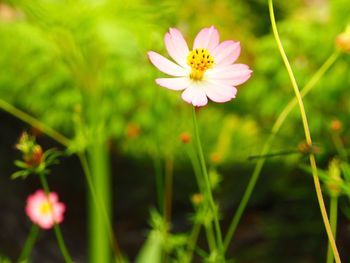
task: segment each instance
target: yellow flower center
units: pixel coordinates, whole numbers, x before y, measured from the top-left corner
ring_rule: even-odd
[[[51,206],[49,202],[43,202],[45,203],[41,204],[40,208],[40,212],[43,214],[46,214],[51,213]]]
[[[190,78],[194,80],[201,80],[203,77],[205,71],[213,66],[214,62],[213,58],[207,49],[203,48],[198,48],[191,51],[190,51],[187,57],[187,63],[190,67],[191,65],[192,70],[190,74]]]

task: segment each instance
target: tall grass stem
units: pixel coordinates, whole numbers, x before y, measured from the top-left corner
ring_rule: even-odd
[[[273,1],[269,0],[268,3],[271,22],[272,27],[276,42],[291,81],[298,103],[303,124],[306,142],[311,148],[312,145],[312,141],[307,118],[302,98],[295,78],[291,67],[278,34],[274,13],[273,6]],[[335,259],[337,263],[341,262],[340,258],[334,238],[332,232],[324,202],[321,189],[320,182],[318,176],[316,161],[314,153],[311,152],[309,155],[310,163],[317,197],[319,204],[322,217],[329,241],[333,251]]]

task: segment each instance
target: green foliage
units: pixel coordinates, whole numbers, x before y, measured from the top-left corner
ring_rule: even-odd
[[[215,24],[219,29],[223,39],[231,38],[240,40],[242,45],[242,62],[250,64],[254,71],[252,79],[240,89],[237,99],[226,105],[209,104],[207,108],[201,110],[200,123],[207,152],[222,155],[222,163],[245,160],[249,155],[258,151],[272,122],[285,104],[293,96],[287,75],[276,50],[274,41],[269,32],[268,19],[258,11],[266,8],[264,1],[240,2],[232,4],[227,1],[217,2],[204,2],[199,6],[189,2],[182,3],[129,1],[128,5],[106,1],[102,2],[86,1],[64,1],[56,2],[41,0],[34,5],[27,1],[13,1],[14,20],[0,23],[1,47],[0,63],[2,70],[0,74],[0,97],[17,105],[40,118],[49,125],[73,137],[77,136],[78,145],[72,146],[72,152],[85,147],[98,139],[112,138],[121,149],[136,157],[158,154],[165,156],[171,154],[181,158],[179,134],[192,129],[188,118],[189,106],[179,99],[179,94],[166,90],[155,85],[154,78],[161,75],[146,60],[146,50],[155,50],[166,54],[162,37],[168,26],[179,26],[189,40],[201,27],[210,24]],[[277,19],[283,19],[279,25],[281,36],[301,87],[333,51],[335,38],[345,26],[344,20],[337,19],[339,11],[343,5],[342,13],[345,20],[348,5],[339,0],[336,4],[300,7],[298,3],[277,5]],[[347,69],[348,57],[343,56],[316,88],[323,92],[312,92],[313,100],[305,100],[315,138],[321,138],[325,127],[336,114],[345,123],[345,112],[350,106],[344,95],[350,79]],[[295,112],[282,136],[294,138],[276,143],[276,148],[291,148],[290,141],[296,145],[303,137],[299,129],[299,115]],[[91,124],[88,116],[98,108],[98,124]],[[344,111],[337,113],[332,111],[339,103]],[[205,14],[211,9],[211,17],[207,22]],[[131,127],[137,127],[137,132],[130,135]],[[253,16],[245,20],[248,14]],[[205,127],[217,127],[212,130]]]
[[[236,100],[223,105],[211,103],[199,111],[199,124],[203,147],[212,166],[222,165],[226,167],[245,162],[248,156],[257,154],[269,133],[271,126],[282,109],[294,95],[270,30],[266,1],[261,0],[243,1],[168,1],[148,0],[112,1],[57,1],[41,0],[33,2],[26,0],[7,1],[10,8],[10,19],[0,18],[0,98],[14,104],[73,139],[68,152],[80,152],[97,141],[108,141],[125,155],[135,158],[152,158],[173,156],[177,163],[188,162],[180,136],[184,131],[192,136],[191,107],[180,99],[180,93],[172,92],[155,85],[154,79],[163,75],[147,62],[146,51],[153,50],[166,55],[163,37],[169,27],[179,27],[189,41],[203,27],[213,24],[219,29],[222,39],[233,39],[241,41],[242,53],[238,63],[248,63],[254,72],[251,79],[240,88]],[[281,38],[301,89],[308,82],[314,73],[334,51],[336,36],[344,30],[349,21],[350,6],[347,0],[321,1],[280,1],[276,3],[276,13]],[[350,125],[348,115],[350,108],[348,89],[350,82],[349,66],[350,56],[343,53],[331,69],[304,100],[313,137],[322,146],[323,152],[318,158],[326,161],[334,151],[334,145],[328,139],[331,133],[330,122],[337,117],[346,128]],[[186,256],[185,249],[186,235],[176,235],[169,233],[169,226],[153,213],[152,228],[136,262],[161,262],[164,251],[172,255],[175,263]],[[299,113],[296,109],[291,115],[273,145],[273,152],[288,149],[295,149],[304,137]],[[343,180],[341,190],[347,195],[350,191],[348,185],[350,174],[349,165],[343,161],[339,164]],[[206,206],[198,209],[195,220],[202,222],[211,217]],[[12,176],[25,178],[31,172],[24,162],[15,162],[22,169]],[[221,174],[212,169],[211,180],[216,187],[220,187]],[[320,171],[320,176],[324,183],[330,182],[328,171]],[[279,191],[288,195],[292,191],[284,184]],[[289,163],[300,162],[300,158],[284,158]],[[349,138],[349,129],[345,129],[341,137]],[[48,155],[48,162],[55,159]]]
[[[193,12],[196,8],[190,3],[175,4],[171,1],[143,3],[138,1],[132,1],[127,5],[109,2],[98,3],[82,1],[50,2],[42,0],[34,5],[27,1],[13,1],[15,20],[0,25],[0,39],[7,39],[0,44],[3,51],[0,60],[1,67],[7,69],[0,74],[0,96],[34,114],[51,126],[73,136],[79,134],[80,148],[92,143],[96,136],[104,138],[112,138],[132,155],[144,156],[158,152],[162,155],[179,155],[179,142],[178,137],[181,132],[191,129],[186,117],[190,108],[179,99],[179,94],[174,94],[155,85],[153,79],[160,74],[147,62],[145,52],[150,49],[165,51],[162,36],[169,26],[175,26],[180,22],[185,23],[182,28],[187,28],[190,23],[191,32],[184,32],[187,38],[192,38],[203,24],[207,10],[215,10],[221,16],[213,14],[213,20],[205,23],[215,23],[219,28],[223,38],[247,38],[243,44],[243,57],[249,57],[249,42],[255,39],[247,34],[254,25],[247,20],[242,19],[252,8],[253,4],[242,3],[234,6],[228,2],[218,3],[203,3],[200,7],[202,12]],[[225,124],[220,130],[206,130],[205,138],[210,152],[218,151],[218,135],[225,136],[237,147],[250,150],[255,149],[257,125],[251,118],[234,114],[231,110],[238,102],[234,102],[229,108],[231,117],[226,116],[221,107],[212,105],[203,111],[202,124],[204,128],[221,122],[222,118],[235,118],[236,125],[228,130]],[[88,120],[89,112],[95,110],[91,103],[99,105],[98,127],[91,127]],[[136,124],[140,131],[136,138],[128,136],[128,126]],[[225,163],[238,158],[227,144]],[[85,131],[77,130],[78,124],[73,116],[79,114]],[[240,29],[236,27],[236,32],[233,36],[230,29],[239,21],[246,23]],[[249,145],[237,146],[237,142],[250,141]],[[89,101],[91,96],[97,97],[93,102]],[[243,138],[235,139],[241,132]],[[237,16],[232,16],[230,12],[234,12]],[[77,113],[76,108],[82,109]]]
[[[11,263],[11,260],[8,258],[4,256],[0,255],[0,263]],[[27,262],[22,262],[25,263]]]

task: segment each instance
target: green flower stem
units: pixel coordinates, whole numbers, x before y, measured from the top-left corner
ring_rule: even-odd
[[[73,263],[73,262],[65,244],[61,231],[60,226],[56,223],[54,221],[54,230],[58,244],[59,248],[66,263]],[[48,183],[44,174],[40,173],[39,176],[42,186],[45,192],[48,199],[49,200],[50,189],[49,188]]]
[[[192,112],[194,131],[195,143],[200,162],[201,166],[202,173],[204,178],[203,177],[205,184],[205,195],[208,199],[210,207],[212,211],[212,215],[214,219],[214,225],[216,233],[217,244],[221,254],[223,247],[222,237],[218,216],[218,211],[217,207],[214,202],[214,200],[212,194],[211,186],[209,176],[208,174],[204,156],[200,140],[199,133],[195,110],[195,107],[192,107]]]
[[[266,158],[260,158],[257,162],[252,175],[250,179],[241,201],[232,219],[228,230],[224,240],[224,250],[226,251],[234,235],[240,220],[246,207],[260,174],[265,162]],[[264,156],[268,153],[271,143],[274,139],[290,112],[294,109],[298,102],[295,96],[293,99],[292,98],[279,115],[272,128],[272,130],[261,151],[259,155]],[[312,77],[301,91],[301,96],[303,97],[307,95],[339,57],[340,52],[335,51],[325,62]]]
[[[116,262],[124,262],[124,260],[121,252],[120,247],[116,238],[110,221],[108,215],[106,208],[103,204],[102,199],[101,201],[100,196],[98,196],[94,187],[91,173],[87,160],[86,155],[83,153],[79,153],[78,156],[80,160],[86,179],[90,192],[92,200],[93,201],[95,206],[100,208],[101,210],[104,222],[108,229],[108,233],[111,245],[116,256]]]
[[[32,224],[29,234],[26,240],[20,255],[17,261],[17,263],[20,263],[24,261],[28,261],[28,259],[30,256],[32,250],[37,239],[39,232],[39,228],[36,224]]]
[[[172,157],[168,157],[166,161],[165,170],[165,187],[164,206],[164,217],[166,221],[167,222],[171,222],[171,210],[172,200],[173,180],[173,176],[174,162]]]
[[[330,217],[330,221],[332,232],[334,236],[334,238],[336,238],[337,224],[338,206],[338,196],[331,196],[330,201],[330,211],[329,209]],[[333,259],[334,258],[332,248],[330,244],[331,243],[328,243],[327,256],[327,263],[332,263],[334,262]]]
[[[183,263],[190,263],[192,262],[193,254],[198,238],[198,237],[200,233],[201,228],[201,224],[199,223],[195,223],[193,228],[192,229],[189,239],[188,244],[187,258],[186,259],[187,261]]]
[[[201,177],[201,166],[197,156],[192,147],[187,149],[187,153],[191,162],[193,168],[197,183],[200,192],[204,197],[205,189],[205,185],[203,185],[203,181]],[[216,249],[216,245],[215,236],[214,236],[212,227],[211,225],[209,226],[204,228],[206,232],[207,242],[208,240],[208,246],[211,252],[214,252]],[[197,225],[202,225],[195,222],[194,227],[193,225],[192,233],[196,231],[194,230],[199,226]],[[191,247],[189,244],[189,248]]]
[[[303,124],[305,134],[306,142],[309,146],[312,146],[312,141],[308,123],[307,118],[302,99],[297,83],[290,65],[287,57],[284,50],[278,34],[276,23],[274,15],[273,5],[273,1],[269,0],[269,10],[271,21],[273,31],[277,45],[289,75],[299,106]],[[315,155],[311,152],[309,155],[310,163],[312,171],[315,188],[320,208],[321,213],[324,223],[325,228],[328,236],[329,241],[333,251],[335,259],[337,263],[341,262],[339,254],[336,245],[329,222],[323,198],[317,170]]]
[[[0,108],[19,119],[27,123],[41,131],[61,144],[67,147],[70,145],[70,140],[55,130],[41,122],[35,118],[24,112],[13,106],[2,99],[0,99]]]
[[[161,159],[159,156],[159,154],[157,154],[157,155],[154,159],[154,164],[155,178],[157,199],[157,203],[159,211],[161,215],[164,215],[163,206],[164,189],[164,185],[162,173],[162,164]]]
[[[200,193],[204,193],[205,189],[203,183],[203,181],[201,177],[201,168],[200,163],[196,154],[192,148],[191,148],[187,150],[187,153],[191,162],[193,168],[197,183]]]

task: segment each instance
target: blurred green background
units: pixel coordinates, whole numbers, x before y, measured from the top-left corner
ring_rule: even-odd
[[[142,0],[116,1],[69,1],[49,0],[31,1],[0,1],[0,98],[31,114],[75,141],[72,150],[80,149],[106,138],[110,141],[113,177],[115,226],[120,245],[131,260],[135,257],[145,238],[148,226],[149,208],[156,206],[155,184],[153,163],[155,159],[174,159],[173,232],[189,231],[187,218],[192,211],[190,197],[196,190],[192,169],[179,136],[185,132],[191,134],[191,107],[179,98],[181,93],[167,90],[156,85],[153,80],[162,75],[148,61],[146,51],[153,50],[166,56],[163,36],[170,26],[179,28],[191,47],[195,34],[203,27],[214,25],[218,28],[222,40],[233,39],[241,42],[242,52],[238,62],[248,64],[254,71],[251,79],[240,87],[237,98],[227,104],[210,104],[200,110],[199,120],[203,145],[209,163],[214,167],[222,180],[216,195],[222,206],[224,230],[240,199],[255,163],[248,160],[248,156],[258,154],[270,131],[275,119],[294,94],[271,33],[267,4],[265,0],[175,1]],[[326,238],[316,200],[311,177],[300,169],[300,164],[307,164],[306,159],[300,154],[269,159],[232,245],[230,255],[239,262],[323,262],[326,252]],[[292,1],[276,1],[275,6],[280,34],[300,87],[304,86],[313,74],[334,51],[336,36],[341,33],[349,22],[350,6],[348,0],[296,0]],[[39,186],[34,179],[13,182],[8,178],[14,169],[13,160],[17,157],[13,145],[23,129],[32,129],[2,111],[0,117],[0,208],[0,254],[15,258],[30,226],[23,211],[25,197]],[[349,96],[350,78],[349,69],[350,55],[343,54],[304,100],[313,139],[322,150],[318,157],[319,166],[325,168],[336,151],[331,139],[331,121],[339,119],[344,127],[341,136],[346,146],[349,140]],[[85,183],[75,156],[62,160],[49,179],[53,189],[59,192],[69,207],[63,229],[69,246],[76,247],[72,253],[77,262],[85,262],[86,249],[85,238],[86,209],[80,205],[85,199]],[[272,152],[296,150],[304,135],[297,108],[289,117],[272,145]],[[339,246],[345,262],[349,259],[349,201],[340,199]],[[52,242],[39,242],[34,254],[35,262],[60,262],[54,251],[54,238],[49,233],[45,236]],[[86,96],[98,97],[99,127],[89,127],[85,117],[94,109],[86,107]],[[46,148],[58,145],[38,132],[38,139]]]

